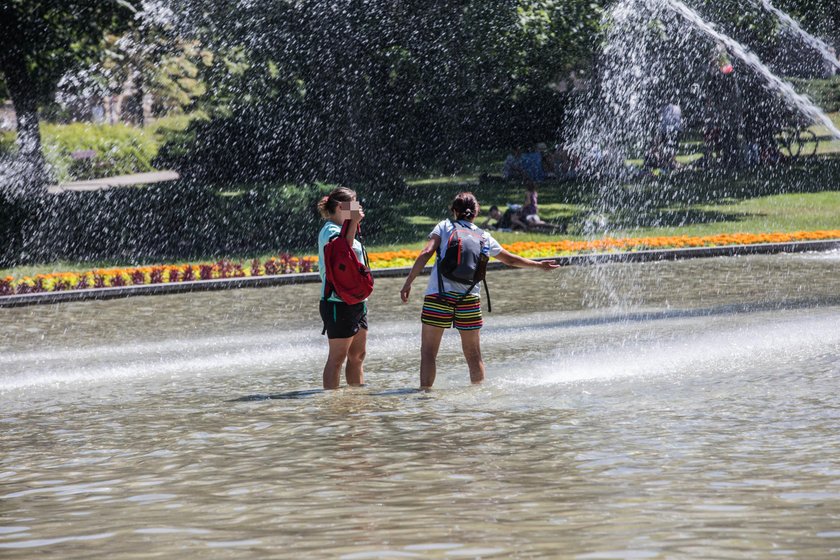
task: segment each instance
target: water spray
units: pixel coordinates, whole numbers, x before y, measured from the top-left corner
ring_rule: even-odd
[[[793,30],[810,46],[819,52],[826,61],[840,71],[840,60],[832,51],[831,47],[819,38],[809,33],[802,28],[800,24],[786,13],[772,5],[768,0],[762,0],[761,4],[765,9],[773,14],[783,23],[788,27]]]
[[[792,85],[779,78],[749,49],[734,39],[718,31],[707,22],[694,10],[679,0],[666,0],[662,2],[699,30],[720,42],[735,56],[744,62],[764,78],[770,88],[780,94],[789,101],[803,114],[826,127],[832,136],[840,140],[840,131],[823,111],[811,102],[807,97],[796,92]]]

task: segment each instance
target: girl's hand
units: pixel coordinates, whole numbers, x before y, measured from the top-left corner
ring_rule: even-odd
[[[352,201],[344,201],[340,203],[338,209],[340,213],[339,217],[341,221],[349,219],[354,223],[359,223],[364,217],[364,212],[359,202],[354,200]]]
[[[557,262],[552,260],[549,260],[545,261],[541,261],[539,262],[540,268],[546,271],[551,270],[558,268],[559,268],[560,265],[556,263]]]
[[[409,284],[405,284],[401,290],[400,293],[401,299],[403,303],[407,303],[408,301],[411,289],[411,285]]]

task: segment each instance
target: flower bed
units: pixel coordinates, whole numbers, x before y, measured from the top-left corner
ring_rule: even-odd
[[[840,230],[782,233],[767,233],[757,234],[743,233],[721,234],[706,236],[675,236],[624,238],[606,238],[588,241],[528,242],[515,243],[504,246],[507,250],[529,258],[536,258],[550,256],[561,256],[591,252],[614,252],[727,246],[736,245],[772,244],[836,239],[840,239]]]
[[[12,277],[0,278],[0,296],[35,293],[155,284],[230,278],[240,278],[311,272],[317,269],[317,257],[296,257],[286,254],[282,254],[275,258],[270,258],[263,262],[255,259],[247,263],[235,262],[224,260],[214,263],[208,263],[177,265],[165,265],[125,268],[96,269],[91,271],[43,274],[17,279]]]
[[[0,278],[0,296],[88,289],[232,278],[254,277],[318,271],[317,256],[294,257],[285,253],[262,262],[256,259],[246,263],[223,260],[215,263],[147,266],[143,267],[99,269],[86,272],[52,273],[17,279],[13,277]],[[753,234],[741,233],[704,236],[683,236],[620,238],[607,238],[577,241],[570,240],[543,242],[519,242],[502,245],[509,251],[530,258],[539,258],[590,253],[617,252],[761,244],[771,244],[840,239],[840,230],[805,232]],[[411,266],[420,250],[399,250],[368,254],[371,268],[378,269]]]
[[[752,234],[746,233],[720,234],[708,236],[673,236],[626,238],[606,238],[591,240],[567,240],[543,242],[518,242],[502,245],[507,251],[529,258],[540,258],[590,253],[617,252],[704,247],[715,247],[733,245],[744,245],[840,239],[840,230],[804,232]],[[418,255],[419,251],[403,250],[369,254],[371,268],[381,268],[411,266]]]

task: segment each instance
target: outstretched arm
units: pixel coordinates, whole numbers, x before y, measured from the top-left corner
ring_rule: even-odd
[[[400,292],[403,303],[407,302],[410,294],[411,286],[414,280],[422,271],[433,254],[435,254],[441,242],[441,238],[436,235],[432,235],[427,244],[421,251],[410,271]]]
[[[504,249],[495,257],[500,261],[509,266],[520,268],[539,268],[545,270],[550,270],[558,268],[560,266],[554,260],[542,261],[537,261],[525,258],[511,253]]]

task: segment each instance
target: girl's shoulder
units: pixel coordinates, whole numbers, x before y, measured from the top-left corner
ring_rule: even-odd
[[[329,220],[326,220],[322,226],[320,231],[333,230],[339,230],[340,232],[341,226]]]
[[[430,235],[437,235],[441,236],[441,237],[453,227],[449,219],[445,219],[436,224],[432,231]]]
[[[334,235],[339,234],[341,230],[341,227],[331,221],[327,220],[323,225],[319,231],[319,240],[326,238],[327,240]]]

